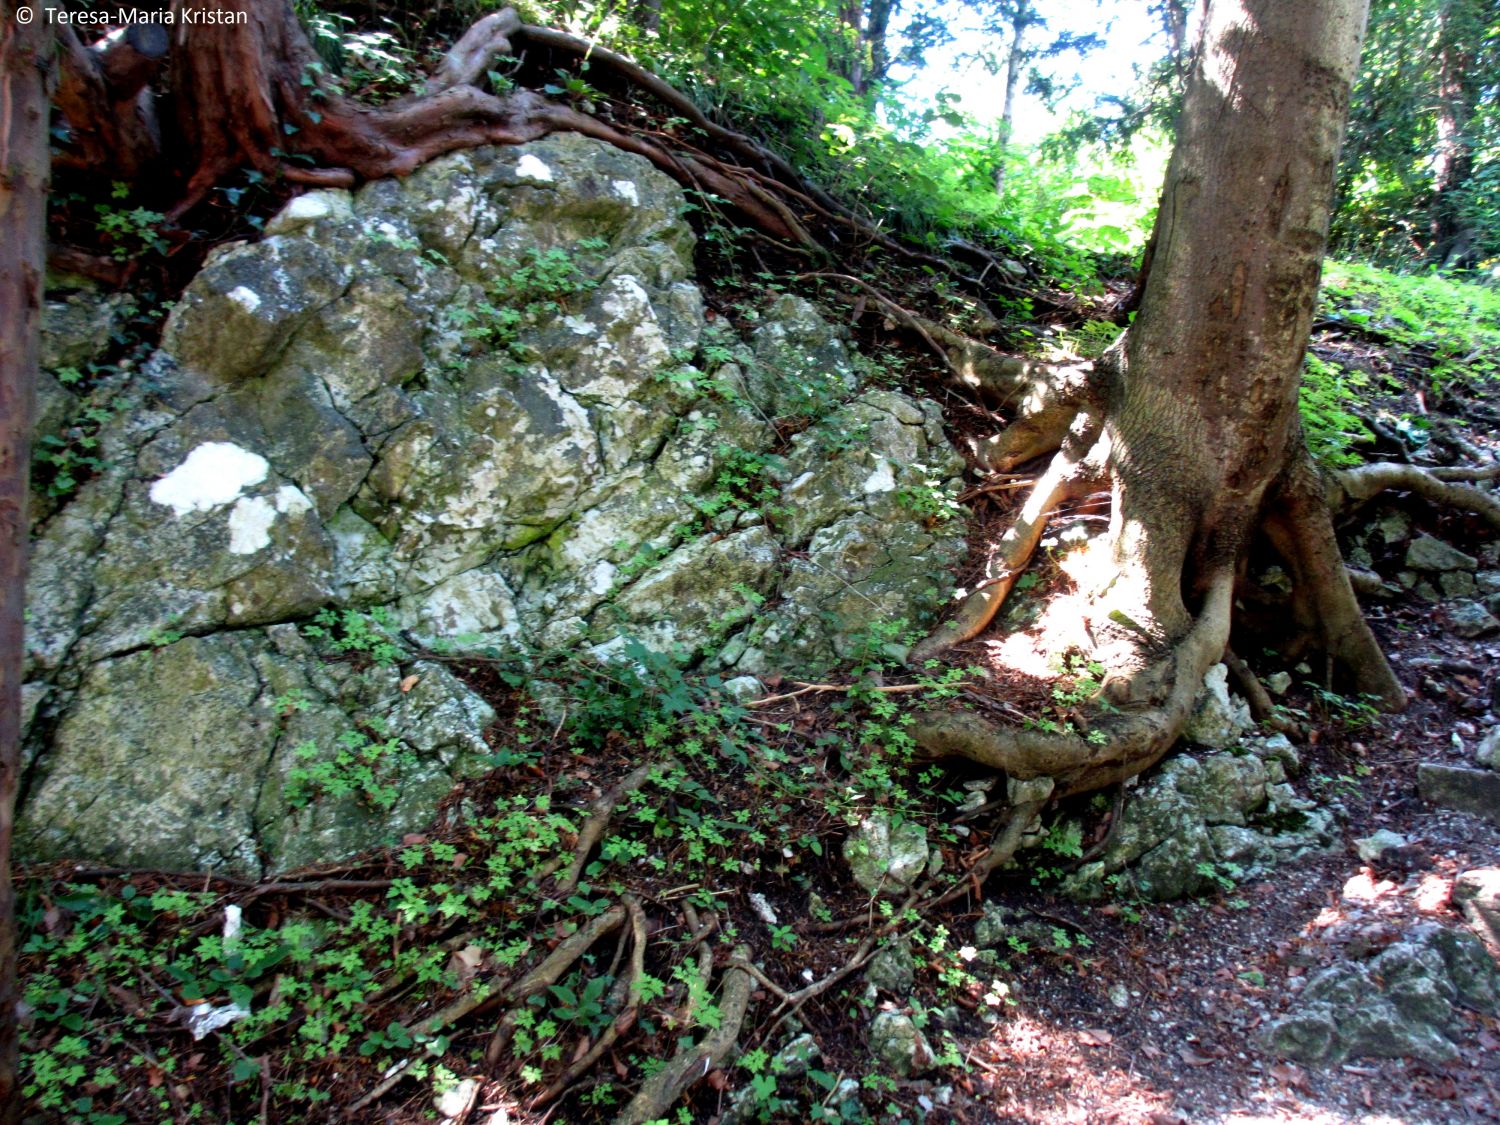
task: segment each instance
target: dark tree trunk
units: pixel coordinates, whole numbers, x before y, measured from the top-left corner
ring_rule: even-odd
[[[1475,49],[1485,30],[1484,5],[1477,0],[1444,0],[1438,12],[1438,53],[1436,111],[1437,142],[1433,160],[1433,199],[1430,222],[1432,238],[1429,259],[1446,267],[1467,265],[1474,254],[1474,235],[1463,215],[1464,196],[1474,169],[1473,121],[1480,93],[1480,83],[1475,73]]]
[[[21,25],[14,4],[0,5],[0,1123],[20,1120],[16,1005],[19,1000],[16,955],[15,901],[10,862],[14,808],[20,773],[20,683],[24,638],[24,590],[29,537],[28,488],[31,431],[45,265],[46,200],[49,177],[49,84],[53,47],[51,27],[44,18]]]

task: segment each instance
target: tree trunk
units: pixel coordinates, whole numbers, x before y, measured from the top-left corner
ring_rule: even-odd
[[[1430,223],[1432,238],[1429,259],[1447,268],[1468,264],[1474,253],[1474,233],[1463,217],[1463,197],[1474,169],[1472,126],[1481,86],[1475,75],[1475,50],[1485,31],[1483,5],[1474,0],[1444,0],[1438,11],[1438,53],[1436,111],[1437,141],[1433,157],[1433,198]]]
[[[28,490],[31,430],[45,264],[46,197],[49,178],[49,88],[53,46],[51,26],[44,17],[20,24],[14,4],[0,5],[0,1123],[19,1121],[21,1105],[18,1080],[17,979],[14,889],[10,865],[14,807],[20,775],[20,683],[24,636],[24,588],[29,537]]]
[[[1052,775],[1062,793],[1087,790],[1145,769],[1169,748],[1188,715],[1209,667],[1223,658],[1230,636],[1234,586],[1253,537],[1264,533],[1280,549],[1296,584],[1292,610],[1347,675],[1346,684],[1397,708],[1406,700],[1358,609],[1341,561],[1317,474],[1306,452],[1297,406],[1301,365],[1317,293],[1336,164],[1367,10],[1366,0],[1214,0],[1188,90],[1161,204],[1154,256],[1136,322],[1098,370],[1093,401],[1075,391],[1071,430],[1022,519],[1032,528],[1077,480],[1105,479],[1112,490],[1111,572],[1094,593],[1094,656],[1111,669],[1105,688],[1119,712],[1102,716],[1087,738],[997,729],[970,716],[929,715],[919,723],[918,739],[939,753],[962,753],[1021,776]],[[982,589],[970,598],[991,602],[917,647],[914,663],[983,628],[999,601]],[[1010,535],[999,553],[1008,575],[1017,574],[1038,534]],[[1014,577],[996,576],[1002,592]]]
[[[1029,2],[1017,6],[1012,16],[1012,34],[1007,60],[1002,116],[999,123],[997,144],[998,152],[995,176],[995,190],[997,195],[1003,194],[1006,172],[1005,162],[1008,154],[1014,123],[1014,105],[1017,86],[1024,57],[1022,51],[1025,33],[1033,21]]]

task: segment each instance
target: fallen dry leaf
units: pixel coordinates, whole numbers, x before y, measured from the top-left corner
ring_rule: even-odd
[[[1113,1040],[1112,1034],[1105,1029],[1086,1029],[1079,1032],[1077,1037],[1080,1043],[1087,1046],[1098,1047],[1109,1045]]]
[[[1178,1050],[1179,1057],[1187,1066],[1200,1067],[1212,1065],[1215,1059],[1198,1053],[1189,1047],[1184,1047]]]
[[[449,970],[461,985],[469,981],[476,975],[483,960],[484,952],[482,948],[476,945],[470,944],[454,952],[450,959]]]
[[[1269,1073],[1281,1083],[1291,1087],[1305,1087],[1307,1083],[1307,1076],[1300,1068],[1289,1063],[1279,1063],[1270,1067]]]

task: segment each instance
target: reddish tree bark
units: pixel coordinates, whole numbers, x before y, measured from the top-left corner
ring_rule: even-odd
[[[15,899],[11,870],[11,839],[20,768],[21,667],[24,644],[24,592],[29,534],[28,508],[30,445],[44,279],[46,198],[50,170],[48,133],[52,31],[44,17],[22,25],[10,2],[0,3],[0,1123],[20,1120],[16,1006],[19,999],[16,957]]]

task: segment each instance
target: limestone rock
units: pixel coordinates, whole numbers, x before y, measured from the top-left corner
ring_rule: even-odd
[[[1368,863],[1377,863],[1386,852],[1407,846],[1409,841],[1404,835],[1385,829],[1380,829],[1369,836],[1354,840],[1356,852],[1360,859]]]
[[[1452,893],[1452,901],[1464,914],[1472,929],[1496,957],[1500,959],[1500,867],[1475,868],[1461,873],[1455,881]]]
[[[1412,1057],[1440,1064],[1458,1057],[1452,1035],[1458,1028],[1455,1005],[1488,1013],[1496,1010],[1500,974],[1481,944],[1470,935],[1426,923],[1367,962],[1340,961],[1312,978],[1283,1017],[1271,1023],[1261,1035],[1261,1045],[1274,1054],[1309,1063],[1335,1064],[1354,1057]]]
[[[437,802],[457,779],[483,769],[483,730],[494,718],[489,708],[437,664],[413,664],[418,683],[407,692],[400,691],[401,672],[391,667],[357,674],[344,665],[326,665],[294,629],[285,626],[188,638],[93,664],[34,772],[32,790],[16,829],[26,853],[39,858],[89,856],[129,866],[162,867],[187,865],[255,875],[354,853],[426,826]],[[353,759],[369,766],[378,783],[372,788],[357,784]],[[390,741],[375,742],[357,731],[382,726]],[[329,766],[342,753],[353,757],[342,769]]]
[[[871,1023],[869,1031],[870,1052],[878,1064],[889,1073],[902,1077],[910,1077],[924,1073],[932,1068],[936,1057],[925,1036],[908,1015],[885,1011],[878,1014]]]
[[[1476,749],[1475,758],[1480,765],[1493,769],[1500,769],[1500,726],[1496,726],[1488,731],[1481,739]]]
[[[1450,631],[1461,638],[1470,639],[1488,635],[1500,630],[1500,621],[1483,606],[1477,602],[1469,600],[1461,600],[1450,603],[1446,608]]]
[[[874,987],[902,999],[909,996],[915,983],[915,976],[909,939],[904,936],[882,948],[871,960],[865,972],[867,982]]]
[[[1473,570],[1478,566],[1478,560],[1429,535],[1424,534],[1411,541],[1405,556],[1405,567],[1414,570],[1432,571]]]
[[[864,644],[873,622],[902,617],[919,629],[942,607],[965,534],[941,504],[961,470],[936,407],[888,390],[861,389],[849,341],[806,300],[784,294],[768,303],[748,336],[706,347],[701,294],[690,278],[693,239],[680,188],[639,157],[570,133],[527,144],[449,154],[405,178],[298,197],[267,225],[265,237],[214,253],[172,310],[146,374],[153,395],[99,430],[102,471],[35,528],[25,676],[51,742],[28,745],[27,853],[177,866],[199,862],[247,869],[339,855],[416,821],[479,750],[473,710],[458,690],[424,704],[422,687],[405,700],[399,744],[418,760],[382,830],[370,808],[277,805],[294,764],[258,676],[311,685],[333,675],[308,654],[286,655],[266,638],[327,608],[389,606],[398,627],[457,648],[579,647],[615,659],[629,638],[682,653],[728,678],[773,671],[813,674]],[[49,362],[61,364],[95,348],[120,311],[64,294],[49,313]],[[319,706],[290,719],[329,739],[376,703],[313,687]],[[98,795],[110,778],[145,819],[133,840],[92,797],[65,808],[67,785]],[[177,712],[221,757],[147,721],[150,710]],[[778,459],[773,418],[795,416],[808,423]],[[532,293],[516,278],[544,274],[565,279],[557,292]],[[111,747],[88,745],[115,723],[126,733]],[[456,724],[470,733],[450,745],[439,729]],[[180,777],[166,761],[194,750]]]
[[[1240,735],[1254,726],[1247,704],[1237,696],[1231,696],[1227,687],[1228,668],[1223,663],[1212,666],[1204,677],[1204,691],[1197,701],[1183,733],[1184,739],[1216,749],[1222,749],[1232,744]]]
[[[925,829],[916,822],[896,819],[890,812],[880,810],[871,813],[845,841],[842,852],[856,883],[872,894],[897,895],[911,888],[927,866],[929,851]]]
[[[1486,818],[1500,824],[1500,774],[1490,770],[1477,770],[1423,762],[1418,767],[1418,789],[1423,798],[1435,804]]]
[[[1226,751],[1200,756],[1182,754],[1165,762],[1127,801],[1118,833],[1103,855],[1078,869],[1063,882],[1064,893],[1083,901],[1096,901],[1120,890],[1154,900],[1164,900],[1209,890],[1220,878],[1247,879],[1266,872],[1278,864],[1330,847],[1335,836],[1332,814],[1297,796],[1283,780],[1285,759],[1296,763],[1295,751],[1283,736],[1245,742],[1242,754]]]

